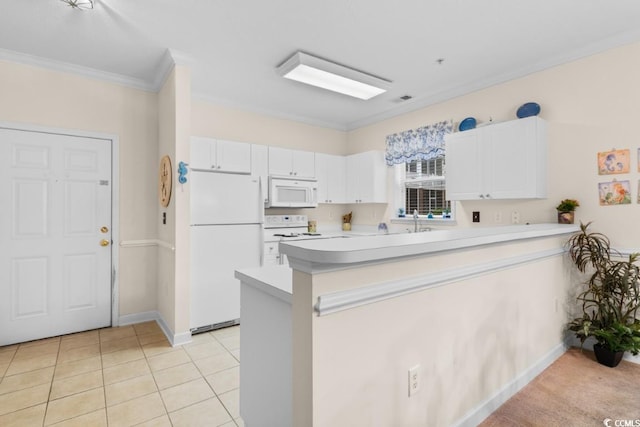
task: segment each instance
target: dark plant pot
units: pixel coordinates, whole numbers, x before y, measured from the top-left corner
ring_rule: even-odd
[[[572,211],[570,212],[558,212],[558,223],[561,224],[573,224],[574,222],[574,212]]]
[[[610,350],[606,347],[598,343],[594,344],[594,351],[596,358],[599,363],[609,367],[615,367],[619,364],[623,357],[624,353],[623,351],[614,352]]]

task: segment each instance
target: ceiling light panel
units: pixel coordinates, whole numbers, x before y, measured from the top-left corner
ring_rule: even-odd
[[[366,100],[383,93],[390,88],[391,82],[366,73],[332,62],[301,52],[297,52],[278,67],[278,71],[283,77],[361,99]]]

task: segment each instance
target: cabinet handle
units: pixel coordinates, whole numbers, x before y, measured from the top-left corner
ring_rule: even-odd
[[[297,175],[297,172],[293,172],[293,175]]]
[[[217,167],[215,165],[211,165],[211,169],[215,169]]]
[[[481,198],[484,198],[484,195],[480,194],[479,197],[479,198],[483,199]]]
[[[486,194],[485,198],[490,198],[491,197],[490,194]]]
[[[220,169],[222,167],[219,165],[218,164],[217,169]]]

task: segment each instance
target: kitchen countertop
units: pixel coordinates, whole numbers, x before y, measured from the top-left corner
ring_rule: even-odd
[[[274,266],[270,266],[251,268],[239,270],[235,271],[235,277],[243,283],[254,287],[286,302],[291,304],[292,286],[292,271],[290,267],[285,265],[278,265]]]
[[[408,257],[485,245],[574,233],[580,229],[577,225],[547,223],[549,224],[514,225],[494,227],[462,228],[414,233],[404,233],[344,238],[305,240],[280,243],[280,252],[286,254],[295,267],[304,271],[310,271],[311,267],[326,264],[339,268],[357,264],[369,263],[389,259]]]

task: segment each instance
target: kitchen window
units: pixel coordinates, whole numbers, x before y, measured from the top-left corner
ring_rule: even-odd
[[[445,159],[441,157],[436,159],[426,160],[417,160],[405,163],[404,178],[402,186],[404,190],[404,203],[406,215],[412,215],[415,209],[419,215],[434,218],[451,218],[451,202],[447,200],[445,188]]]
[[[386,138],[386,149],[385,158],[388,165],[395,165],[396,188],[394,200],[399,218],[404,212],[410,219],[415,209],[421,217],[429,219],[444,219],[448,220],[453,217],[451,202],[447,200],[445,185],[445,163],[444,136],[452,131],[452,121],[444,121],[438,123],[389,135]]]

